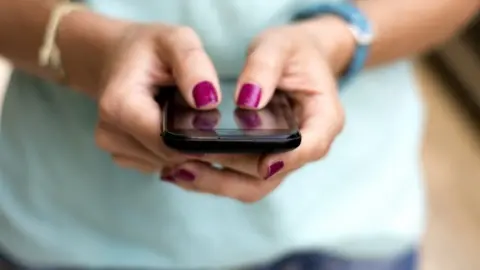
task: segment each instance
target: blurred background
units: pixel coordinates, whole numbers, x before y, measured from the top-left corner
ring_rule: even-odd
[[[477,19],[464,31],[450,41],[425,55],[420,56],[415,60],[416,72],[428,110],[427,129],[423,152],[428,196],[429,214],[426,234],[423,241],[421,266],[423,270],[480,270],[480,257],[477,253],[480,249],[480,20]],[[10,72],[10,68],[7,62],[0,58],[0,111],[4,92]]]

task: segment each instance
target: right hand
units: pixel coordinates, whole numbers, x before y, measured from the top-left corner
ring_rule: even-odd
[[[107,58],[105,66],[102,86],[98,95],[99,107],[99,120],[96,132],[96,140],[99,147],[110,153],[114,161],[121,166],[139,170],[146,173],[159,172],[166,166],[172,166],[186,161],[187,157],[163,145],[160,134],[162,122],[161,109],[154,99],[158,86],[176,84],[189,105],[197,109],[210,109],[216,107],[221,98],[217,74],[211,61],[205,52],[198,36],[190,28],[166,25],[134,25],[117,43]]]

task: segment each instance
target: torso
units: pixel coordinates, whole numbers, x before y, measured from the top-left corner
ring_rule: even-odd
[[[319,248],[344,251],[356,255],[372,255],[400,250],[413,243],[421,230],[423,210],[419,153],[422,128],[422,109],[409,63],[398,63],[364,73],[345,90],[341,97],[347,112],[347,124],[327,158],[304,167],[289,177],[281,187],[263,201],[250,205],[208,195],[188,193],[158,180],[158,176],[147,176],[115,167],[108,155],[95,148],[93,133],[96,117],[96,105],[86,97],[19,72],[15,72],[7,96],[1,123],[0,150],[0,245],[17,258],[36,265],[50,263],[86,266],[125,266],[169,269],[190,267],[211,269],[216,267],[237,266],[264,261],[299,248]],[[242,66],[244,53],[250,39],[267,27],[288,22],[295,11],[312,2],[333,2],[326,0],[178,0],[174,1],[130,0],[88,0],[89,4],[97,10],[110,15],[145,21],[160,21],[190,25],[199,33],[223,80],[233,79]]]

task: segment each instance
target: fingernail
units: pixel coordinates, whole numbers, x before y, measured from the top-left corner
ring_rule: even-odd
[[[242,107],[257,108],[259,104],[261,98],[262,90],[260,86],[255,84],[248,83],[243,85],[240,91],[237,101],[237,105]]]
[[[206,106],[213,103],[217,103],[218,101],[218,97],[215,88],[212,83],[211,83],[207,81],[204,81],[199,83],[194,87],[193,91],[193,95],[196,107],[199,108]]]
[[[174,178],[177,179],[178,179],[191,182],[195,180],[195,175],[192,173],[184,169],[178,169],[174,174]]]
[[[267,176],[266,175],[265,179],[269,179],[270,178],[280,171],[284,166],[284,162],[282,161],[277,161],[269,166]]]
[[[259,127],[262,124],[260,116],[257,111],[248,110],[236,109],[235,113],[238,119],[241,123],[243,128],[245,128],[250,129]]]

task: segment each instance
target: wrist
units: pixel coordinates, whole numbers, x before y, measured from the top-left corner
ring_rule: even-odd
[[[340,77],[348,66],[354,54],[356,46],[356,42],[348,27],[348,24],[342,19],[332,15],[326,15],[319,17],[304,21],[299,23],[299,26],[303,28],[312,39],[316,46],[326,58],[332,70],[336,76]]]
[[[103,69],[107,61],[109,54],[121,38],[125,31],[126,27],[131,24],[126,22],[105,17],[87,10],[73,12],[63,18],[58,30],[57,37],[57,44],[61,53],[63,68],[67,77],[67,82],[69,86],[86,94],[95,97],[99,88]]]

